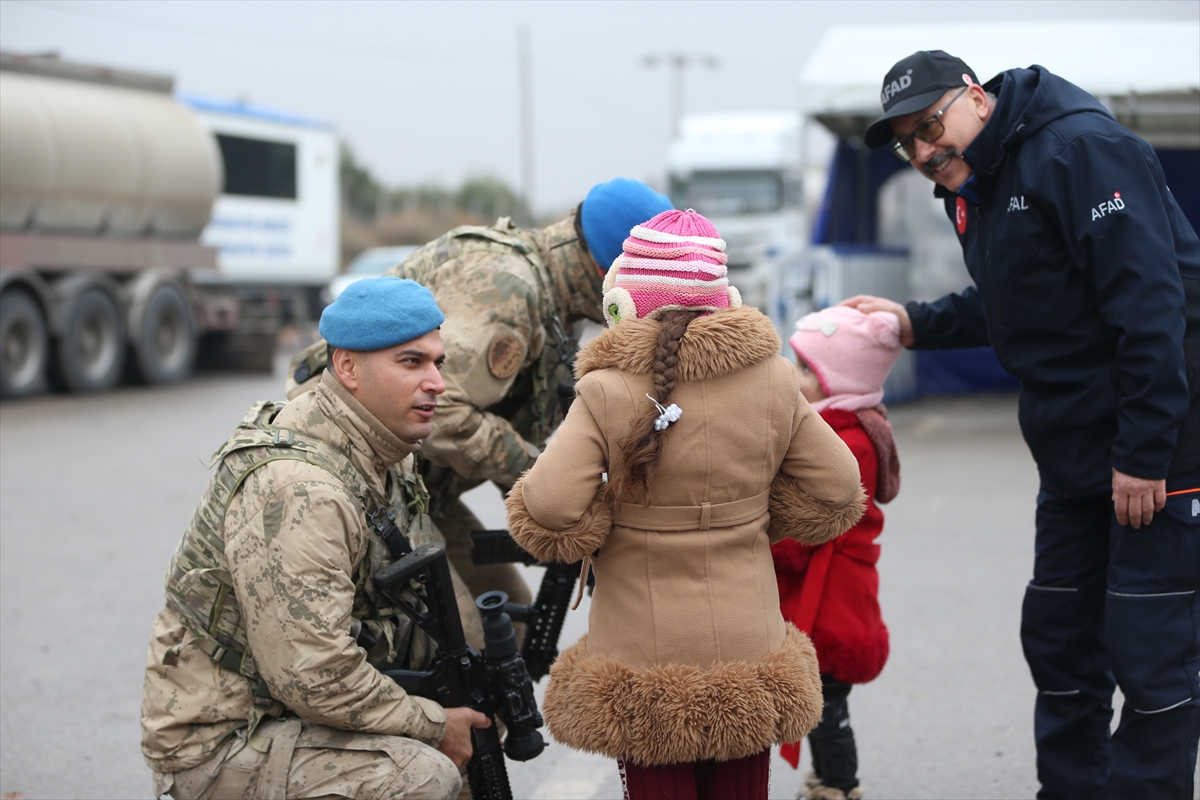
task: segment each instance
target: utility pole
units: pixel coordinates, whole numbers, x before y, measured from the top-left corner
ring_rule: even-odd
[[[705,66],[713,70],[720,66],[719,61],[715,56],[679,53],[667,53],[663,54],[650,54],[642,58],[643,67],[652,68],[663,62],[670,70],[670,104],[672,137],[677,138],[681,135],[680,124],[683,115],[684,95],[683,72],[689,66]]]
[[[524,211],[521,216],[529,219],[517,219],[518,224],[532,225],[532,214],[534,173],[533,120],[531,49],[528,26],[520,25],[517,30],[518,52],[519,125],[520,145],[520,166],[521,176],[520,194]]]

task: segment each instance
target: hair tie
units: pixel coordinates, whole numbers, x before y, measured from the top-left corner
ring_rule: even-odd
[[[660,413],[656,419],[654,425],[655,431],[662,431],[668,428],[670,424],[677,421],[682,416],[682,409],[677,405],[673,403],[664,408],[656,399],[647,393],[646,397],[650,399]]]

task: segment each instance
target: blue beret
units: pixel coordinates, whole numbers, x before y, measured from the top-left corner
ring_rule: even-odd
[[[319,332],[327,342],[337,348],[358,351],[371,351],[389,348],[420,337],[439,327],[445,319],[430,290],[414,281],[387,276],[359,280],[349,284],[323,312],[319,322]]]
[[[668,197],[655,191],[640,181],[623,178],[617,178],[593,187],[584,200],[581,211],[581,225],[588,248],[600,269],[607,271],[622,250],[622,245],[632,228],[673,207]]]

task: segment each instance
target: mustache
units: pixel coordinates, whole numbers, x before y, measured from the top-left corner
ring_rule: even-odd
[[[940,168],[944,165],[951,159],[955,157],[962,157],[961,152],[952,147],[934,157],[921,166],[921,170],[927,177],[932,179],[934,171]]]

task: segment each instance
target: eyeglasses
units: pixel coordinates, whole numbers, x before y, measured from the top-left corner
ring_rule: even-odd
[[[933,115],[925,119],[918,124],[912,133],[894,142],[892,148],[895,155],[903,161],[910,161],[915,155],[916,151],[914,138],[926,143],[934,143],[944,134],[945,128],[940,118],[949,107],[971,87],[967,86],[961,90],[944,106]]]

